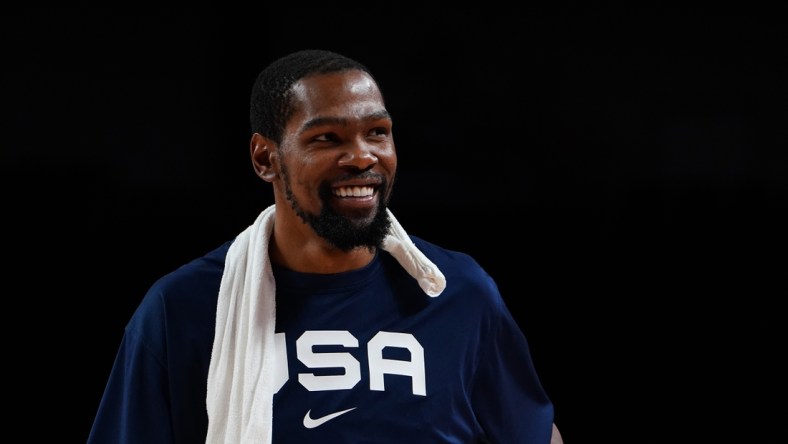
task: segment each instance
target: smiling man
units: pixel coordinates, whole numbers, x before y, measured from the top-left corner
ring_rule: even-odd
[[[252,91],[250,158],[256,174],[273,187],[274,200],[245,231],[211,252],[167,274],[153,284],[127,326],[88,443],[404,443],[561,443],[551,402],[541,385],[525,338],[506,307],[494,281],[471,256],[446,249],[406,233],[388,207],[398,167],[391,120],[376,80],[365,66],[338,53],[304,49],[276,60],[260,72]]]
[[[291,89],[289,117],[284,127],[271,129],[253,123],[252,160],[257,174],[273,185],[276,202],[289,203],[290,209],[277,212],[273,238],[295,243],[283,248],[272,248],[272,254],[276,261],[297,271],[338,272],[357,267],[355,260],[346,261],[350,255],[364,264],[368,263],[388,231],[390,222],[385,210],[391,191],[397,164],[392,132],[392,122],[374,80],[362,70],[304,77]],[[338,254],[341,259],[337,262],[324,260],[325,253]],[[267,89],[263,91],[255,89],[255,96],[265,103]],[[297,260],[285,256],[287,252],[297,253]],[[305,258],[310,265],[300,264]],[[307,225],[299,224],[296,216]]]

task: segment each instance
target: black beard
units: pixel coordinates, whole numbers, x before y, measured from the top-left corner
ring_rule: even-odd
[[[321,212],[317,215],[306,213],[300,206],[293,195],[287,171],[283,166],[282,170],[285,187],[286,197],[296,214],[318,234],[333,246],[343,251],[347,252],[359,247],[365,247],[371,250],[382,246],[383,241],[389,230],[391,221],[386,210],[388,201],[380,195],[380,204],[371,222],[363,225],[334,211],[329,201],[333,198],[330,184],[326,181],[320,185],[319,194],[322,204]],[[384,178],[377,190],[381,191],[388,190],[388,183]],[[363,173],[353,177],[359,177],[365,175]]]

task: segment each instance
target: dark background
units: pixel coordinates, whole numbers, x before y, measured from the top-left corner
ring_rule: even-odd
[[[4,109],[2,162],[6,233],[11,249],[7,262],[7,352],[14,371],[9,383],[24,391],[11,405],[22,416],[42,423],[35,433],[53,433],[58,442],[85,442],[127,320],[154,279],[241,232],[272,199],[269,186],[255,177],[249,161],[248,93],[258,71],[274,58],[307,46],[333,49],[366,63],[378,77],[393,116],[401,171],[391,207],[409,233],[473,255],[494,278],[529,339],[537,368],[556,407],[556,420],[567,444],[595,442],[785,442],[785,284],[788,208],[788,81],[785,15],[764,9],[674,8],[611,9],[570,7],[507,9],[488,7],[414,9],[380,3],[342,7],[270,7],[231,16],[210,8],[144,14],[103,9],[29,9],[2,16]]]

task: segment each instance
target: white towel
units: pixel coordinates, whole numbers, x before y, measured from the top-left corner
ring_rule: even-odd
[[[274,350],[275,322],[275,283],[268,253],[268,246],[273,227],[275,206],[271,205],[260,213],[255,222],[237,236],[227,253],[217,304],[215,335],[208,375],[206,402],[209,422],[206,444],[271,444],[272,436],[273,374],[275,354],[265,352]],[[387,209],[391,222],[391,227],[383,243],[383,249],[389,252],[418,283],[425,293],[432,297],[438,296],[446,286],[444,275],[414,244],[391,212]]]

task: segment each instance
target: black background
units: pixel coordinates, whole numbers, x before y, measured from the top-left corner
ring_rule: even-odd
[[[85,441],[126,322],[153,280],[242,231],[272,199],[269,186],[255,177],[249,161],[248,93],[262,66],[291,50],[314,47],[336,50],[366,63],[378,77],[394,119],[400,174],[391,207],[409,233],[473,255],[493,276],[530,341],[537,368],[556,407],[556,420],[567,442],[785,442],[784,394],[786,227],[788,212],[788,83],[785,15],[775,11],[689,7],[628,9],[574,8],[564,3],[552,9],[481,7],[410,7],[384,3],[340,7],[267,7],[230,16],[212,8],[145,13],[104,9],[28,9],[2,17],[5,140],[2,155],[6,232],[9,238],[6,348],[21,396],[13,404],[19,415],[44,423],[35,433],[53,433],[62,442]]]

